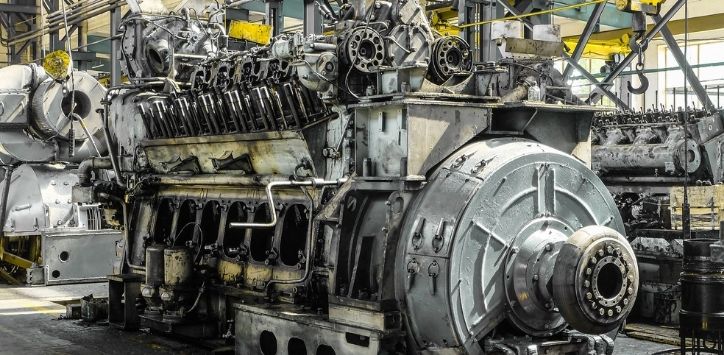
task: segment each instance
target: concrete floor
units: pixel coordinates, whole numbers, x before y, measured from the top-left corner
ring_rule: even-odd
[[[96,297],[107,297],[107,283],[93,284],[34,287],[14,287],[0,284],[0,355],[71,354],[75,355],[98,354],[205,354],[209,353],[203,349],[166,338],[141,332],[126,332],[102,325],[84,325],[80,320],[62,320],[58,317],[65,314],[65,306],[55,302],[75,300],[92,293]]]
[[[103,283],[93,284],[71,285],[40,287],[16,287],[0,284],[0,355],[71,354],[75,355],[98,354],[209,354],[204,349],[168,338],[142,332],[126,332],[102,325],[86,325],[77,320],[63,320],[58,318],[65,313],[65,306],[60,304],[92,293],[95,297],[107,297],[107,285]],[[616,340],[615,355],[642,355],[671,348],[672,346],[634,339],[621,334]]]

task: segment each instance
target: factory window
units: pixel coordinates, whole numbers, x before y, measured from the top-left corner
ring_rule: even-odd
[[[689,45],[687,51],[687,59],[694,72],[706,89],[712,102],[718,106],[724,93],[724,62],[721,55],[724,51],[724,41],[716,41]],[[667,108],[676,107],[693,106],[701,107],[701,103],[689,86],[686,98],[684,92],[684,85],[685,77],[670,49],[665,45],[659,45],[658,50],[658,65],[659,69],[658,76],[658,102]],[[685,47],[680,43],[680,47],[683,52]]]
[[[572,94],[583,100],[587,100],[591,92],[595,87],[587,78],[583,76],[581,72],[574,68],[567,83],[571,86]],[[592,58],[583,58],[578,61],[580,65],[600,81],[602,80],[605,75],[604,72],[606,64],[605,60]],[[562,73],[567,65],[566,60],[557,60],[554,66]],[[614,103],[609,98],[604,96],[598,104],[605,106],[614,106]],[[615,84],[612,90],[615,94]]]

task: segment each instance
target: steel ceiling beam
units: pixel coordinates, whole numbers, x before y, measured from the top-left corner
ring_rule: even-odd
[[[592,91],[587,100],[589,104],[595,104],[599,102],[602,97],[602,90],[604,86],[611,85],[616,78],[631,64],[633,60],[638,54],[632,51],[614,68],[612,72],[608,74],[604,80],[600,83],[602,86],[597,88]],[[645,43],[650,42],[666,25],[681,8],[685,4],[687,0],[677,0],[672,6],[672,7],[661,19],[661,21],[657,22],[646,35],[643,41]]]
[[[574,51],[571,56],[571,61],[575,62],[579,61],[591,36],[598,26],[599,21],[603,12],[606,7],[607,3],[600,3],[596,4],[588,21],[577,43]],[[573,65],[568,64],[564,70],[563,75],[566,80],[568,79],[573,71]]]
[[[665,25],[661,30],[661,34],[675,59],[687,78],[688,81],[699,100],[702,104],[708,108],[713,108],[715,107],[704,87],[701,83],[678,44],[674,36],[668,28]],[[662,21],[661,16],[657,15],[652,17],[657,23]]]

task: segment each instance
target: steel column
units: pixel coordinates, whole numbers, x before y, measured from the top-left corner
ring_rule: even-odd
[[[311,0],[304,0],[304,25],[303,27],[305,35],[314,34],[320,34],[322,31],[322,24],[321,13],[316,7],[315,1]]]
[[[668,46],[681,69],[686,74],[688,81],[699,100],[706,108],[713,108],[715,107],[704,87],[701,83],[678,44],[674,36],[666,25],[661,30],[661,34]],[[662,21],[661,16],[657,15],[652,17],[657,23]]]
[[[110,43],[111,48],[110,53],[111,60],[110,67],[110,72],[111,86],[116,86],[121,84],[121,74],[120,61],[121,61],[119,48],[122,44],[119,38],[117,37],[118,33],[118,28],[122,19],[121,8],[116,8],[110,11],[110,34],[112,39]]]
[[[282,11],[283,2],[280,0],[266,0],[265,3],[265,12],[267,23],[271,25],[273,29],[272,35],[276,36],[280,34],[283,28],[283,9]]]

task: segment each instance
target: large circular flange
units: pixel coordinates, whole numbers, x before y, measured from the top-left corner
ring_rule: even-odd
[[[632,309],[638,290],[638,269],[633,251],[624,237],[618,231],[602,226],[587,226],[575,232],[563,246],[555,267],[553,279],[553,295],[562,315],[573,328],[585,333],[599,334],[610,331],[618,327]]]
[[[701,153],[695,141],[691,139],[687,141],[686,150],[684,147],[685,145],[683,141],[677,146],[675,160],[677,166],[681,171],[688,170],[688,173],[694,173],[700,168],[701,162]],[[688,158],[687,162],[684,161]]]
[[[461,38],[456,36],[447,36],[436,39],[433,45],[431,63],[428,73],[428,78],[436,84],[442,84],[455,74],[471,71],[472,65],[472,58],[469,45]]]
[[[100,114],[95,111],[101,107],[101,101],[105,98],[106,90],[95,78],[84,72],[76,71],[71,74],[72,80],[62,83],[51,80],[47,80],[41,83],[33,94],[32,102],[33,126],[44,138],[57,137],[64,139],[69,139],[71,125],[69,117],[71,110],[81,118],[91,134],[98,132],[102,126]],[[73,125],[73,137],[77,140],[83,140],[87,137],[80,123]],[[75,105],[70,104],[74,99]]]
[[[562,232],[570,230],[570,226],[554,218],[548,217],[542,217],[532,221],[516,235],[515,240],[525,240],[520,246],[517,252],[509,254],[509,260],[506,266],[505,284],[508,304],[508,319],[528,334],[539,336],[551,336],[566,327],[565,319],[557,312],[549,287],[554,270],[554,265],[562,245],[568,236]]]
[[[366,27],[362,27],[352,31],[347,42],[347,54],[349,59],[354,67],[362,72],[369,73],[373,72],[382,65],[384,58],[384,41],[380,34],[372,28]]]
[[[563,328],[556,310],[546,308],[546,301],[553,298],[547,284],[530,282],[535,275],[528,272],[538,272],[539,280],[552,277],[555,265],[543,251],[550,242],[550,253],[556,255],[565,238],[585,226],[607,225],[623,233],[624,226],[610,193],[594,173],[574,157],[552,148],[529,140],[514,138],[497,138],[471,143],[461,148],[442,163],[407,211],[399,247],[396,290],[405,308],[411,336],[420,347],[446,345],[463,348],[469,353],[481,353],[479,341],[506,319],[530,335],[552,334]],[[427,273],[433,261],[439,269],[433,282]],[[421,267],[410,270],[405,265],[414,260]],[[445,221],[445,233],[437,233],[441,220]],[[442,238],[440,250],[433,248],[436,238]],[[548,319],[544,322],[531,320],[536,315]],[[536,294],[532,302],[525,296]],[[433,284],[439,291],[430,292]]]

